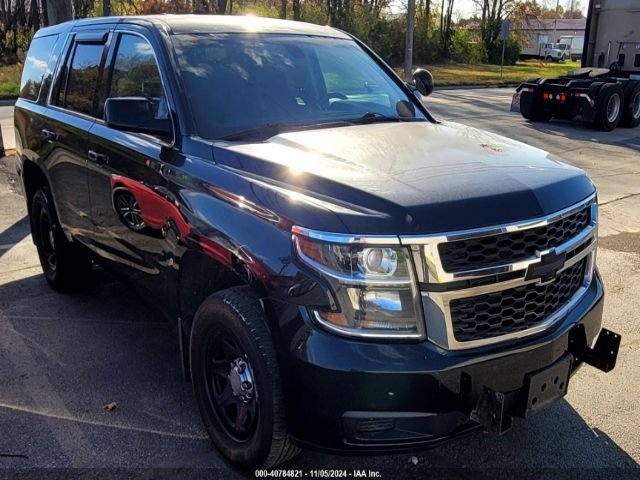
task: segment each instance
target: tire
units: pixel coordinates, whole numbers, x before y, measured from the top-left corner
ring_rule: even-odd
[[[258,299],[248,287],[235,287],[213,294],[202,304],[196,313],[190,339],[190,363],[194,393],[206,429],[212,441],[220,452],[229,462],[242,469],[270,468],[292,458],[299,453],[299,449],[290,443],[287,434],[285,408],[276,355],[264,313]]]
[[[594,128],[604,131],[611,131],[616,127],[622,118],[624,101],[624,93],[622,87],[616,83],[607,83],[602,86],[598,92],[595,103]]]
[[[87,251],[81,246],[68,240],[63,231],[58,219],[52,196],[49,188],[45,186],[35,192],[31,201],[30,219],[33,237],[44,274],[47,281],[54,289],[63,292],[77,291],[86,286],[91,270],[91,259]]]
[[[640,81],[629,81],[624,89],[624,105],[623,114],[620,122],[620,126],[628,128],[633,128],[640,125]]]

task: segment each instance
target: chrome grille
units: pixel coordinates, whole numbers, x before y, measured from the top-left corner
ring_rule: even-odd
[[[537,251],[542,251],[557,247],[575,236],[586,228],[590,220],[590,207],[585,207],[565,217],[545,225],[532,229],[449,242],[439,244],[439,251],[444,270],[448,272],[458,272],[476,268],[484,268],[519,261],[535,255]]]
[[[595,194],[578,204],[545,217],[507,225],[424,236],[401,236],[400,241],[411,248],[421,290],[428,339],[446,349],[464,349],[478,347],[535,334],[545,330],[564,316],[589,287],[593,275],[597,242],[597,208]],[[543,259],[563,258],[556,270],[542,274]]]
[[[522,286],[500,291],[454,300],[450,302],[451,317],[455,339],[461,342],[495,337],[528,329],[545,320],[569,301],[576,293],[583,283],[587,259],[585,258],[560,273],[552,283],[542,285],[531,283]]]

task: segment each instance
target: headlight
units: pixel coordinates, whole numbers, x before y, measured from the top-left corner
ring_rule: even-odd
[[[329,282],[335,298],[337,307],[332,311],[313,311],[315,319],[329,329],[346,335],[368,337],[424,338],[424,322],[421,315],[420,300],[414,279],[409,250],[397,245],[372,245],[356,243],[341,243],[311,238],[304,229],[294,227],[293,240],[298,258],[322,275]]]

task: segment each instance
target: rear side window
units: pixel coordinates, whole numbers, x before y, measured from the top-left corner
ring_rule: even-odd
[[[58,35],[51,35],[53,36],[40,37],[33,40],[29,49],[24,65],[21,82],[19,96],[28,100],[37,101],[48,68],[48,64],[51,58]]]
[[[104,48],[103,44],[77,43],[75,47],[67,81],[66,88],[61,89],[59,100],[59,104],[65,108],[86,114],[91,115],[93,111],[93,106],[97,84],[99,77],[101,60]]]
[[[144,39],[135,35],[123,34],[120,39],[113,67],[109,92],[109,97],[144,97],[151,100],[156,118],[168,118],[168,112],[159,71],[151,45]]]

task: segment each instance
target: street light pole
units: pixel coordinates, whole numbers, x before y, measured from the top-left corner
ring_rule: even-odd
[[[110,0],[103,0],[103,16],[108,17],[106,16],[111,16],[111,4]]]

